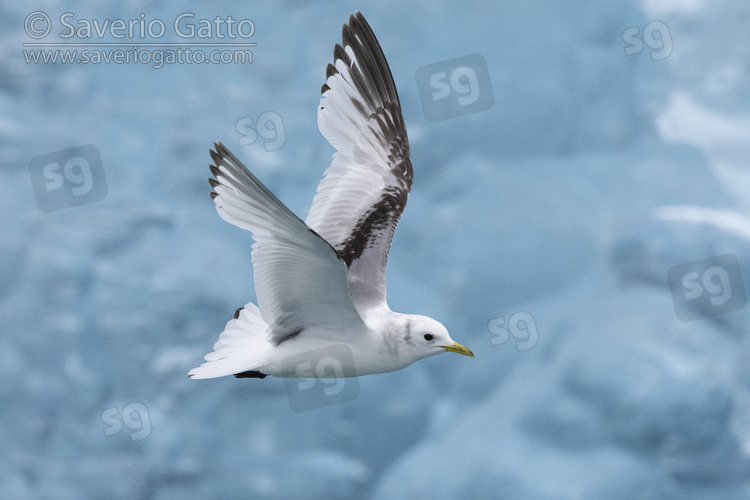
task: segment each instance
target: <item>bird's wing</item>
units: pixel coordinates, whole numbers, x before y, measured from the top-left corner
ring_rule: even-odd
[[[309,331],[326,331],[333,335],[339,332],[351,331],[365,328],[364,324],[354,308],[347,284],[347,269],[343,260],[330,245],[283,204],[221,143],[214,143],[215,151],[210,151],[214,164],[209,167],[215,179],[208,179],[213,191],[211,195],[219,214],[224,220],[253,233],[252,258],[257,299],[263,320],[269,325],[269,341],[277,344]]]
[[[394,232],[406,204],[413,177],[408,141],[397,91],[388,65],[379,43],[363,16],[359,13],[350,16],[348,24],[343,26],[342,44],[334,47],[334,63],[328,65],[326,82],[322,87],[322,96],[318,110],[319,130],[336,149],[332,162],[319,186],[305,222],[333,246],[346,263],[350,290],[355,306],[360,313],[377,306],[385,305],[385,273],[387,258]]]

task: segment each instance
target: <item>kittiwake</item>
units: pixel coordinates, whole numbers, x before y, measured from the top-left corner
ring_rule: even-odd
[[[191,378],[211,378],[232,375],[239,378],[358,376],[400,370],[421,359],[448,351],[474,357],[468,348],[452,340],[446,328],[436,320],[424,316],[392,312],[386,302],[385,269],[393,234],[407,201],[413,178],[408,140],[395,83],[381,47],[365,18],[357,11],[343,27],[342,44],[334,46],[334,63],[328,64],[318,111],[318,129],[337,151],[317,188],[307,219],[303,222],[258,180],[222,143],[215,143],[211,155],[211,195],[220,216],[229,223],[252,232],[254,241],[251,254],[258,307],[251,302],[236,311],[202,365],[188,372]],[[299,369],[332,354],[340,357],[341,371]]]

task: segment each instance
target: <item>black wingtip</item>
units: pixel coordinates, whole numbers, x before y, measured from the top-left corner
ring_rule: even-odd
[[[332,63],[328,63],[327,67],[326,68],[326,80],[332,76],[338,73],[338,71]]]
[[[210,149],[209,151],[213,164],[209,164],[209,168],[211,173],[215,179],[209,178],[208,182],[213,189],[221,184],[218,180],[221,173],[219,166],[226,162],[226,158],[234,158],[227,148],[220,142],[213,142],[214,149]],[[210,192],[209,195],[213,201],[218,195],[216,192]]]
[[[243,372],[234,375],[235,378],[254,378],[263,379],[267,377],[267,375],[260,372],[258,371],[251,370]]]
[[[222,142],[219,141],[214,143],[214,149],[223,156],[226,156],[231,154],[228,149]]]
[[[357,24],[357,22],[366,22],[364,17],[361,13],[361,12],[357,10],[352,14],[350,14],[349,18],[348,23],[351,27],[352,24]]]
[[[355,14],[350,14],[348,22],[348,27],[356,32],[369,31],[371,34],[373,31],[369,24],[363,15],[360,11],[355,11]],[[347,25],[344,26],[346,31]]]
[[[221,161],[221,157],[217,152],[213,150],[209,150],[210,155],[212,160],[217,167]]]
[[[214,142],[214,148],[209,150],[210,155],[217,167],[219,163],[223,158],[231,156],[231,154],[226,146],[224,146],[222,142]]]
[[[334,61],[340,60],[344,61],[347,66],[351,66],[351,62],[349,56],[341,45],[336,44],[333,51]],[[329,72],[332,65],[329,63],[326,70],[326,79],[330,76]],[[335,74],[334,72],[330,74]],[[334,69],[335,72],[335,66]]]
[[[208,178],[208,182],[212,189],[215,189],[221,183],[217,180],[220,172],[218,168],[213,165],[209,165],[210,173],[216,178]],[[211,151],[212,157],[217,166],[219,163],[219,159],[215,152]],[[213,201],[218,195],[218,193],[212,191],[208,193]]]

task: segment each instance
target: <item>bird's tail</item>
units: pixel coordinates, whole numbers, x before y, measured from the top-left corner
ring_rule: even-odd
[[[188,377],[196,379],[212,378],[251,372],[260,368],[265,355],[265,351],[269,345],[266,339],[267,324],[263,321],[258,308],[255,304],[249,303],[236,311],[233,319],[228,322],[224,330],[213,347],[213,351],[205,356],[206,362],[188,372]],[[258,373],[257,377],[263,378],[263,374]]]

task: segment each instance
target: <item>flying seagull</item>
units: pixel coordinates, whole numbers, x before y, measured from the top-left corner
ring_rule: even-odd
[[[471,350],[452,340],[444,325],[426,316],[395,313],[386,304],[385,269],[392,236],[403,211],[413,179],[408,140],[397,92],[388,64],[375,35],[359,11],[343,27],[342,44],[334,47],[334,63],[328,65],[318,112],[318,128],[337,152],[319,185],[306,220],[302,221],[268,190],[222,143],[214,143],[210,182],[217,211],[225,221],[252,232],[255,241],[251,252],[258,306],[250,302],[236,311],[202,365],[188,372],[191,378],[209,378],[233,375],[237,378],[358,376],[400,370],[421,359],[449,351],[473,357]],[[318,361],[334,356],[340,370],[310,370]]]

